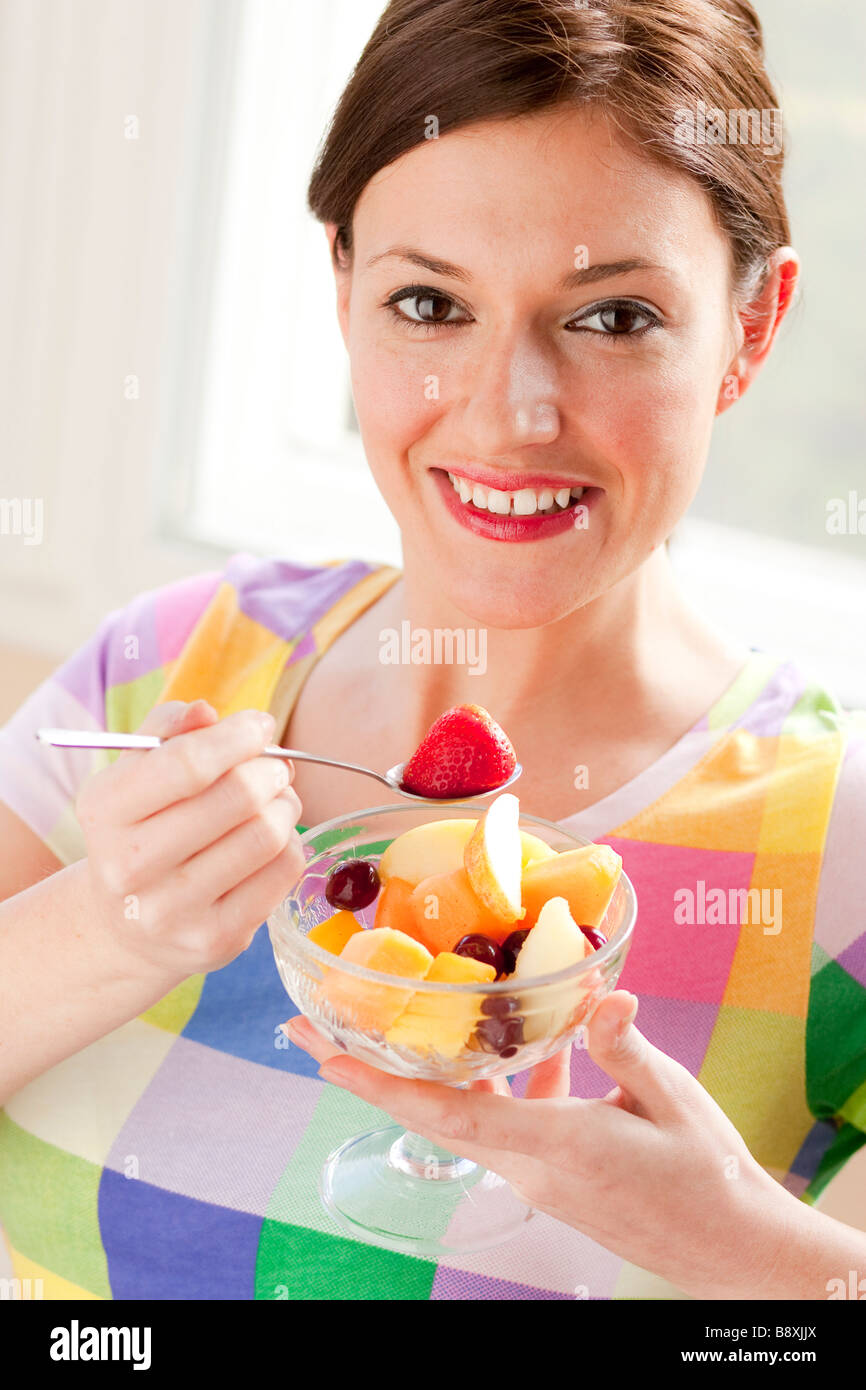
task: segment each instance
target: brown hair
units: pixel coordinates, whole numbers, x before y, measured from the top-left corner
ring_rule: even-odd
[[[735,297],[750,297],[764,281],[768,256],[789,242],[789,226],[781,183],[784,151],[756,143],[683,143],[676,135],[678,123],[701,102],[724,113],[771,112],[779,121],[778,100],[764,65],[762,24],[749,0],[479,0],[390,0],[346,85],[320,148],[308,189],[308,205],[319,221],[337,223],[336,255],[352,253],[352,212],[367,182],[381,169],[424,140],[431,114],[437,118],[439,135],[477,121],[520,116],[562,103],[599,107],[657,160],[693,175],[707,191],[732,249]]]

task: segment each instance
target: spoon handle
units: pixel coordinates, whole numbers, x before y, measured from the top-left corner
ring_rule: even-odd
[[[43,728],[36,731],[36,736],[41,742],[57,746],[81,748],[130,749],[151,749],[159,747],[166,741],[155,735],[149,735],[61,729],[57,728]],[[276,745],[267,745],[262,751],[262,755],[290,760],[303,761],[328,765],[372,777],[390,787],[390,784],[384,776],[372,770],[355,764]]]

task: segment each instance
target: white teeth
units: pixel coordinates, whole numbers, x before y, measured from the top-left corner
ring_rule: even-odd
[[[511,492],[486,487],[468,480],[449,471],[447,475],[463,504],[472,503],[475,507],[495,515],[531,516],[538,512],[548,512],[554,508],[565,509],[575,500],[579,500],[586,489],[582,487],[551,489],[524,488]]]
[[[513,509],[515,515],[531,516],[537,511],[537,505],[536,494],[530,489],[524,489],[517,492],[513,495]]]

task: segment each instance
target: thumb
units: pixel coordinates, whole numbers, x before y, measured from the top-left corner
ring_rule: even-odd
[[[649,1114],[669,1109],[670,1087],[665,1054],[655,1047],[633,1026],[638,1007],[638,999],[627,991],[617,990],[601,1001],[588,1022],[586,1048],[592,1060],[600,1067]]]

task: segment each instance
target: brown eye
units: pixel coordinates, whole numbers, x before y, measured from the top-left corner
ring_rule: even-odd
[[[661,326],[655,315],[641,305],[626,301],[615,301],[598,307],[583,318],[574,322],[574,327],[597,333],[603,336],[614,337],[639,336],[651,328]]]
[[[402,317],[416,323],[435,324],[462,321],[459,308],[449,296],[429,291],[417,291],[402,295],[399,299],[390,301],[390,307]]]
[[[614,333],[629,333],[633,331],[636,325],[636,320],[647,317],[631,306],[622,305],[603,310],[600,315],[600,319],[604,328],[608,331]]]

